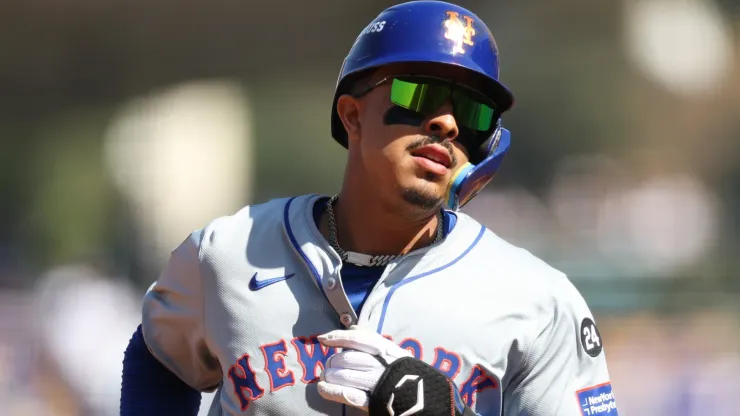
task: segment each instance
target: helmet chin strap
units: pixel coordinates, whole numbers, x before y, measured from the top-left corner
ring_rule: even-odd
[[[448,185],[447,190],[445,204],[449,210],[457,211],[470,201],[474,197],[493,179],[510,145],[510,132],[502,127],[498,127],[494,132],[491,148],[486,159],[475,165],[467,163],[459,168],[452,177]]]
[[[460,207],[459,202],[459,193],[461,189],[461,186],[468,176],[471,171],[476,167],[467,161],[464,165],[457,169],[457,171],[453,174],[447,187],[445,203],[446,208],[455,211],[459,210]]]

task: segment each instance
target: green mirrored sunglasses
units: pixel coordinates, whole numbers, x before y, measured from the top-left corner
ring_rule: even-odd
[[[398,106],[425,115],[434,114],[450,97],[453,105],[453,113],[458,124],[477,131],[489,131],[498,117],[495,106],[492,101],[488,99],[482,94],[468,87],[444,79],[422,76],[395,76],[385,78],[356,96],[364,95],[374,88],[391,80],[391,101]]]

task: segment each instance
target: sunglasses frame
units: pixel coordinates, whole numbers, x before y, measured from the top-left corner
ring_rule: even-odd
[[[449,86],[450,91],[447,99],[449,99],[455,90],[460,90],[470,97],[476,100],[481,104],[489,106],[493,111],[493,115],[489,129],[484,131],[489,132],[495,129],[498,121],[501,117],[501,113],[496,106],[495,102],[480,92],[472,88],[458,82],[452,81],[448,79],[424,75],[408,74],[402,75],[393,75],[385,77],[376,83],[367,87],[360,92],[352,95],[355,98],[360,98],[376,88],[390,81],[397,79],[404,82],[411,82],[421,84],[443,84]],[[455,109],[455,100],[452,100],[453,114]],[[418,82],[420,81],[432,81],[430,82]]]

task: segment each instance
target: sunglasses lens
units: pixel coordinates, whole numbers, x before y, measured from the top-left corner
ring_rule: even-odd
[[[446,84],[430,82],[424,80],[404,79],[395,78],[391,86],[391,100],[394,104],[412,111],[427,115],[437,110],[450,96],[450,86]],[[452,96],[456,121],[461,125],[477,131],[486,131],[490,129],[494,120],[495,109],[461,90],[453,90]]]
[[[443,84],[433,84],[420,82],[416,82],[409,80],[394,79],[391,88],[391,101],[395,104],[406,109],[424,114],[430,114],[439,108],[444,102],[450,94],[450,90],[448,86]]]
[[[456,121],[462,125],[474,130],[481,131],[488,131],[491,127],[494,120],[494,116],[495,110],[490,106],[485,104],[461,91],[456,90],[453,93],[454,108]]]

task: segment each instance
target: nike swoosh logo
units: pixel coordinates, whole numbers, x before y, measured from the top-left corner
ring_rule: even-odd
[[[251,278],[249,282],[249,288],[254,291],[262,289],[272,284],[289,279],[295,275],[295,273],[283,276],[275,277],[263,280],[257,280],[258,273],[255,273]]]

